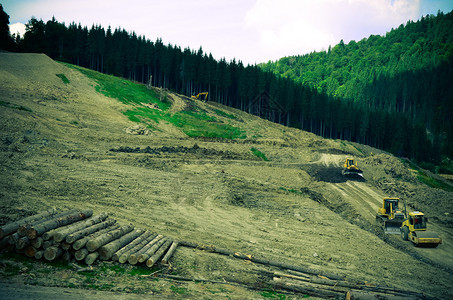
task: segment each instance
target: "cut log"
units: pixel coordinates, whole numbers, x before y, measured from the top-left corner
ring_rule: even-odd
[[[173,241],[170,239],[168,239],[147,261],[146,264],[148,267],[152,267],[162,256],[165,252],[169,248]]]
[[[4,225],[4,226],[0,227],[0,239],[18,230],[20,226],[41,218],[55,213],[57,209],[50,209],[45,211],[44,211],[34,215],[20,219],[20,220],[10,223]]]
[[[75,232],[88,227],[99,223],[105,220],[108,216],[108,214],[104,212],[98,215],[89,218],[82,222],[78,222],[67,226],[60,230],[57,230],[53,235],[54,241],[55,239],[58,243],[59,242],[63,241],[66,237],[68,235]]]
[[[142,245],[137,247],[141,249],[143,247],[158,234],[153,234],[153,233],[149,231],[145,231],[144,234],[141,235],[134,240],[117,251],[113,254],[112,259],[114,261],[118,261],[120,256],[127,251],[137,246],[138,245]]]
[[[31,257],[35,257],[37,250],[36,248],[32,246],[29,246],[25,248],[25,252],[24,252],[26,256]]]
[[[34,248],[38,248],[37,249],[42,247],[43,241],[42,237],[37,237],[37,238],[30,240],[30,242],[31,246],[36,247]]]
[[[151,252],[147,255],[148,250],[149,252],[152,247],[153,249],[152,253],[154,253],[157,248],[165,242],[166,238],[162,235],[157,235],[156,237],[147,244],[143,248],[136,252],[132,251],[129,254],[126,260],[130,263],[135,264],[138,262],[143,262],[150,257]]]
[[[77,231],[68,235],[65,240],[69,243],[73,243],[77,240],[98,231],[113,225],[117,222],[115,221],[117,220],[111,219],[104,220],[106,221],[91,226]]]
[[[162,259],[161,263],[164,264],[168,264],[168,262],[171,257],[175,251],[179,243],[178,241],[173,241],[173,242],[169,249],[165,255]]]
[[[26,236],[22,236],[24,237],[20,237],[15,243],[16,248],[19,249],[23,249],[30,244],[30,241],[28,237]]]
[[[72,213],[63,217],[55,218],[40,224],[33,226],[27,231],[27,235],[29,239],[33,239],[43,234],[43,233],[61,226],[67,225],[86,218],[91,216],[94,212],[90,209],[86,210],[75,212],[77,213]]]
[[[320,289],[313,287],[304,285],[303,283],[297,284],[291,281],[285,279],[279,278],[274,278],[274,280],[270,282],[271,285],[278,288],[302,293],[307,294],[311,296],[325,298],[329,298],[331,297],[344,299],[346,295],[346,292],[338,292],[327,290]]]
[[[136,254],[138,258],[138,262],[141,263],[145,262],[150,256],[151,254],[155,252],[156,248],[152,249],[157,243],[164,242],[166,238],[162,235],[158,235],[144,247],[139,251]],[[161,245],[160,243],[157,247]]]
[[[79,261],[84,259],[89,253],[89,252],[86,248],[82,248],[78,250],[74,253],[75,259]]]
[[[136,253],[141,253],[142,250],[143,252],[146,247],[146,246],[162,238],[164,236],[160,235],[155,235],[153,234],[148,238],[146,243],[143,241],[132,248],[126,251],[120,256],[119,255],[118,261],[121,263],[125,263],[128,259],[131,254]]]
[[[118,229],[120,227],[118,224],[114,224],[109,227],[102,229],[89,235],[77,240],[72,244],[73,249],[78,250],[86,245],[86,243],[90,240],[108,232],[111,231]],[[96,224],[99,225],[101,224]]]
[[[59,247],[58,247],[53,246],[46,249],[45,248],[44,255],[45,259],[51,261],[59,257],[63,254],[63,250]]]
[[[53,240],[48,240],[50,241],[44,241],[42,247],[44,249],[46,249],[52,247],[58,247],[61,245]]]
[[[17,233],[18,232],[12,234],[8,236],[7,236],[9,244],[11,245],[15,245],[15,243],[19,240],[21,236]]]
[[[119,229],[118,229],[111,231],[93,239],[89,240],[86,245],[87,249],[91,252],[92,252],[98,249],[102,246],[132,231],[134,228],[132,224],[131,224],[120,227]]]
[[[99,253],[97,252],[93,252],[86,256],[85,261],[86,264],[88,265],[92,265],[99,256]]]
[[[36,252],[34,257],[39,260],[42,259],[42,258],[44,254],[44,250],[40,250]]]
[[[25,223],[21,225],[17,231],[21,236],[25,236],[30,228],[34,226],[48,221],[52,219],[63,217],[72,213],[74,213],[78,211],[77,209],[69,209],[71,210],[61,211],[57,211],[53,214],[48,215],[30,222]]]
[[[60,246],[62,249],[67,251],[71,249],[72,245],[72,244],[66,242],[62,242],[61,241]]]
[[[140,229],[137,229],[132,231],[113,241],[99,248],[98,253],[99,251],[99,258],[103,260],[107,260],[111,258],[115,252],[121,248],[125,245],[129,243],[136,238],[144,233],[144,231]]]

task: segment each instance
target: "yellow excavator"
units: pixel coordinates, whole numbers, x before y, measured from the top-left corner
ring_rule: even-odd
[[[362,170],[359,169],[357,163],[354,159],[348,158],[347,158],[344,163],[342,172],[343,176],[350,177],[363,178],[363,174]]]
[[[208,99],[208,92],[203,92],[196,95],[197,96],[192,95],[191,98],[197,100],[203,100],[201,101],[206,102]]]
[[[416,211],[412,211],[414,212],[409,212],[408,217],[402,224],[400,231],[402,239],[406,241],[409,240],[417,246],[436,247],[442,243],[442,239],[434,232],[427,231],[427,224],[428,218],[424,216],[423,212]]]
[[[384,224],[384,232],[387,234],[400,234],[400,228],[405,219],[405,215],[401,209],[399,204],[400,202],[400,198],[383,197],[382,207],[379,208],[375,219],[382,221]]]

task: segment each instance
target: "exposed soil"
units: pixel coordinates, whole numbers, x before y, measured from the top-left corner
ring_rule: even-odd
[[[129,107],[94,91],[96,84],[77,71],[55,62],[45,55],[0,53],[0,225],[49,208],[91,208],[96,213],[106,211],[121,223],[132,223],[137,227],[149,229],[177,239],[213,245],[239,252],[340,274],[349,280],[401,288],[443,299],[453,299],[453,197],[452,193],[428,187],[417,180],[416,174],[398,159],[379,150],[338,140],[327,140],[306,132],[272,123],[231,108],[212,103],[195,102],[171,93],[172,112],[197,106],[212,115],[216,109],[236,115],[236,119],[225,118],[223,122],[239,127],[248,134],[245,140],[234,140],[190,138],[170,124],[156,123],[153,131],[139,133],[129,130],[136,125],[121,113]],[[172,272],[182,276],[225,282],[224,284],[185,282],[112,272],[96,277],[100,269],[115,268],[114,264],[100,263],[92,277],[45,262],[2,255],[0,272],[1,293],[11,293],[11,287],[27,284],[36,286],[81,288],[92,292],[99,289],[133,298],[135,294],[171,298],[205,298],[261,299],[265,297],[263,291],[269,289],[269,267],[195,249],[179,247],[171,261],[170,270],[163,266],[161,272]],[[429,229],[441,235],[443,242],[438,248],[418,248],[396,236],[384,235],[374,216],[384,196],[397,196],[407,201],[410,208],[424,211],[430,218]],[[355,157],[364,173],[364,180],[346,179],[341,174],[341,165],[346,157]],[[251,151],[251,146],[264,153],[269,161],[259,160]],[[67,85],[55,74],[63,74],[71,81]],[[287,294],[293,299],[304,298],[303,294]],[[22,270],[15,273],[11,269]]]

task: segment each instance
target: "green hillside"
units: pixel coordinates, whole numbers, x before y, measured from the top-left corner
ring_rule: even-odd
[[[368,120],[376,112],[386,112],[390,115],[397,115],[392,121],[398,121],[398,128],[414,127],[415,131],[422,132],[426,130],[428,139],[434,146],[430,153],[436,155],[443,153],[452,156],[453,126],[453,88],[451,83],[453,79],[453,12],[446,14],[440,13],[436,16],[429,15],[416,22],[410,21],[389,32],[384,36],[373,35],[360,41],[350,41],[347,45],[343,41],[324,52],[315,52],[307,55],[288,57],[261,65],[262,69],[293,80],[301,84],[309,86],[325,94],[343,101],[351,101],[356,108],[361,106],[360,115],[353,116],[360,119],[359,127],[366,132],[366,126],[373,126]],[[391,132],[396,133],[401,145],[410,141],[404,138],[409,131],[392,130],[382,138],[393,139]],[[405,155],[406,150],[391,145],[389,150],[397,150],[396,154]],[[416,141],[417,145],[429,141]],[[419,153],[415,157],[426,156]]]

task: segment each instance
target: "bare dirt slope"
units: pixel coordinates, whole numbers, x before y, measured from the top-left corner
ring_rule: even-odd
[[[237,118],[223,120],[239,127],[247,133],[247,138],[240,140],[196,139],[188,137],[170,124],[160,123],[147,135],[131,134],[129,129],[136,126],[121,113],[129,108],[116,100],[97,93],[93,82],[77,71],[55,62],[44,55],[0,53],[0,225],[50,207],[67,208],[91,208],[96,212],[107,211],[119,221],[155,231],[178,239],[217,246],[239,252],[337,273],[353,281],[367,282],[420,292],[433,297],[448,299],[453,297],[453,267],[452,250],[453,198],[451,193],[432,189],[418,182],[415,175],[397,159],[376,149],[335,140],[326,140],[309,133],[275,124],[237,110],[214,103],[189,103],[201,107],[209,113],[219,109]],[[91,289],[102,285],[108,291],[165,297],[263,299],[263,290],[269,289],[267,273],[272,268],[190,248],[179,247],[172,261],[172,272],[182,276],[229,282],[240,282],[258,290],[230,284],[185,283],[114,274],[87,279],[74,272],[66,270],[44,273],[36,270],[50,267],[44,262],[27,263],[26,268],[19,262],[3,258],[2,282]],[[381,229],[375,222],[375,213],[385,195],[405,198],[413,208],[425,211],[432,221],[429,226],[440,234],[445,243],[434,249],[419,249],[395,236],[384,236]],[[341,162],[348,156],[357,157],[364,172],[366,181],[346,181],[341,175]],[[190,99],[169,93],[174,110],[187,109]],[[109,150],[123,147],[159,149],[158,154],[117,152]],[[251,146],[266,154],[269,161],[260,160],[251,153]],[[5,270],[15,264],[24,272],[12,273]],[[67,85],[55,74],[63,74],[71,81]],[[172,146],[179,151],[164,151]],[[296,300],[304,295],[290,295]]]

